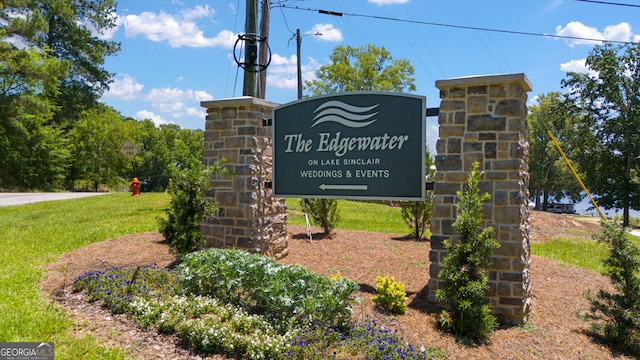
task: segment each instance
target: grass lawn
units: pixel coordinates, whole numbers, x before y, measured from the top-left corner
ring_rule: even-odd
[[[603,271],[602,260],[608,255],[608,250],[606,244],[595,242],[586,235],[584,239],[575,239],[557,238],[545,243],[541,243],[531,244],[531,253],[535,255],[541,256],[557,260],[564,263],[576,265],[599,272]]]
[[[56,305],[47,300],[40,290],[39,283],[43,274],[42,266],[63,254],[88,244],[132,233],[158,230],[157,218],[162,215],[169,202],[169,195],[164,193],[146,193],[139,197],[133,197],[126,193],[116,193],[101,196],[62,201],[55,201],[0,208],[0,314],[0,342],[54,342],[56,359],[126,359],[123,351],[101,348],[92,337],[75,338],[71,333],[72,323]],[[400,208],[379,204],[340,200],[339,204],[342,220],[337,227],[344,229],[403,234],[410,234],[410,229],[401,218]],[[606,246],[592,241],[585,234],[585,239],[571,240],[559,238],[543,244],[532,244],[532,253],[598,271],[601,270],[601,261],[607,254]],[[290,224],[305,225],[299,199],[287,199]],[[634,243],[640,243],[640,238],[634,237]]]
[[[169,197],[166,193],[146,194],[135,198],[126,193],[116,193],[107,195],[62,201],[55,201],[0,208],[0,314],[0,342],[54,342],[56,359],[125,359],[124,353],[100,348],[91,337],[78,338],[71,336],[71,322],[57,306],[48,301],[38,288],[43,273],[42,266],[62,254],[91,243],[133,233],[158,229],[157,218],[168,203]]]
[[[531,253],[535,255],[541,256],[557,260],[561,262],[579,266],[596,271],[601,273],[604,270],[602,262],[608,255],[608,246],[604,243],[599,243],[591,239],[588,234],[584,238],[574,239],[570,239],[559,237],[544,243],[531,244]],[[628,235],[632,239],[633,243],[640,244],[640,237]]]
[[[342,229],[357,230],[377,232],[397,234],[410,234],[411,230],[402,218],[400,206],[391,206],[384,204],[344,200],[339,200],[338,205],[338,210],[340,214],[341,220],[338,224],[337,228]],[[299,198],[289,198],[286,200],[288,211],[288,224],[304,226],[305,224],[303,210],[301,206]],[[428,230],[425,236],[430,236]]]

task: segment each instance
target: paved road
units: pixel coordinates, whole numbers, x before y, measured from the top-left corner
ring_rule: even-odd
[[[103,195],[108,193],[102,192],[98,193],[92,192],[57,192],[55,193],[0,193],[0,206],[9,206],[18,205],[36,202],[72,199],[91,196]]]

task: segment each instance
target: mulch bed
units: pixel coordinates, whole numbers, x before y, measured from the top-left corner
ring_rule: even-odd
[[[596,291],[601,287],[608,287],[608,279],[595,272],[572,266],[564,265],[549,259],[533,256],[531,264],[533,303],[528,325],[496,330],[487,346],[471,347],[460,345],[455,338],[436,330],[432,309],[426,301],[424,290],[429,278],[428,269],[429,243],[412,241],[404,234],[387,234],[338,230],[332,238],[322,239],[317,233],[310,243],[306,238],[306,231],[304,227],[289,226],[289,255],[279,262],[290,264],[301,264],[322,275],[339,273],[359,283],[362,289],[356,294],[364,300],[354,307],[354,316],[359,319],[375,319],[378,323],[395,330],[408,342],[416,346],[431,346],[446,351],[451,359],[632,359],[623,355],[614,354],[606,347],[597,343],[587,334],[588,324],[577,318],[576,312],[588,310],[588,304],[582,294],[587,290]],[[71,293],[69,287],[75,277],[87,271],[115,267],[146,265],[167,266],[175,260],[158,232],[150,232],[130,235],[93,244],[63,255],[55,262],[47,265],[48,274],[42,284],[43,289],[75,320],[74,331],[79,335],[94,334],[104,345],[128,349],[132,356],[143,359],[202,359],[176,346],[175,339],[140,330],[124,316],[114,316],[95,305],[87,304],[81,295]],[[587,233],[599,231],[599,225],[576,220],[571,216],[532,212],[531,242],[546,241],[553,236],[588,237]],[[375,288],[376,276],[393,276],[406,286],[409,307],[405,315],[393,316],[375,308],[370,300]],[[212,356],[207,359],[219,359]]]

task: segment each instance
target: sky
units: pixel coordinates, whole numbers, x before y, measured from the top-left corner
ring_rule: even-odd
[[[567,37],[627,42],[640,40],[640,0],[616,0],[617,5],[595,1],[573,0],[341,0],[272,0],[268,45],[271,51],[271,60],[267,70],[266,100],[282,105],[297,99],[296,42],[293,36],[298,28],[302,34],[301,63],[303,80],[312,80],[320,66],[327,65],[332,51],[337,45],[358,47],[370,44],[386,48],[394,59],[408,59],[415,69],[415,94],[426,96],[428,107],[439,107],[439,92],[435,85],[436,80],[478,75],[524,73],[533,86],[529,99],[530,105],[539,94],[562,90],[561,83],[568,71],[586,72],[584,61],[597,41],[562,38]],[[121,52],[105,60],[104,69],[115,74],[113,83],[100,99],[130,118],[153,120],[156,124],[173,123],[183,128],[204,129],[205,113],[199,102],[242,96],[243,72],[234,61],[234,46],[239,34],[245,34],[246,0],[155,0],[151,1],[119,1],[117,11],[117,27],[101,35],[102,38],[121,42]],[[437,140],[437,119],[430,118],[427,123],[427,141],[432,150]],[[235,49],[235,57],[242,58],[242,43]],[[318,10],[339,13],[343,16],[322,14]]]

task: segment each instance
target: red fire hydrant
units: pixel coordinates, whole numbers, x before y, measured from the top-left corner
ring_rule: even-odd
[[[132,196],[136,196],[140,195],[139,182],[139,180],[138,179],[134,177],[130,185],[130,189],[132,193]]]

